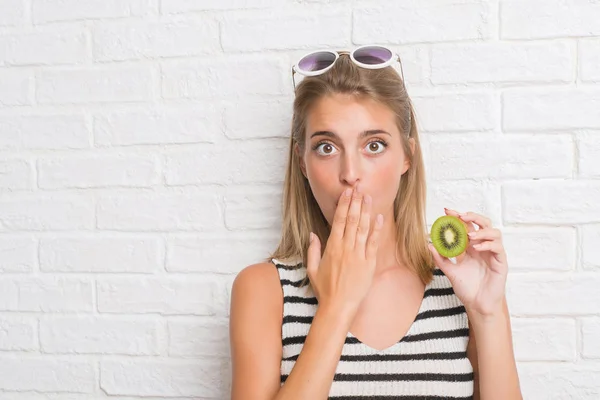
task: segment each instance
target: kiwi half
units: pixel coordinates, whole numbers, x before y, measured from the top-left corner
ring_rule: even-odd
[[[467,234],[467,227],[465,223],[455,216],[446,215],[438,218],[432,225],[430,236],[432,243],[440,255],[449,258],[456,257],[463,253],[467,248],[469,241]]]

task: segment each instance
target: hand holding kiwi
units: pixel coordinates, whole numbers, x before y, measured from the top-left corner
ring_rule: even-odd
[[[336,313],[341,313],[347,316],[353,316],[369,289],[374,275],[380,231],[383,225],[383,217],[380,213],[376,218],[375,225],[371,231],[370,227],[372,199],[367,195],[363,195],[358,187],[353,191],[341,194],[333,220],[331,232],[321,259],[321,244],[318,237],[311,232],[311,241],[308,249],[307,266],[307,272],[320,306],[333,307]]]
[[[431,230],[430,237],[433,245],[440,255],[447,258],[458,257],[466,251],[469,241],[467,225],[457,217],[450,215],[446,215],[438,218],[433,224]]]

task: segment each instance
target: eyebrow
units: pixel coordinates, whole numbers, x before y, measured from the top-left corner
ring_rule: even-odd
[[[375,129],[373,130],[367,130],[360,133],[359,138],[361,139],[365,137],[374,135],[379,134],[386,134],[390,136],[392,136],[389,132],[379,129]],[[316,131],[310,136],[311,140],[313,137],[320,136],[324,136],[339,139],[339,136],[333,132],[329,131]]]

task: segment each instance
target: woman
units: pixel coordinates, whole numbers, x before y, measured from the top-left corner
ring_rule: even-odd
[[[318,52],[305,56],[292,70],[307,75],[296,88],[288,163],[284,187],[282,236],[278,247],[267,261],[245,267],[235,279],[232,289],[230,320],[233,400],[300,399],[521,399],[505,293],[507,263],[500,233],[486,217],[470,212],[459,214],[469,227],[470,245],[455,263],[440,256],[429,242],[425,217],[425,174],[415,115],[401,75],[393,68],[399,56],[381,46],[363,46],[352,52]],[[447,215],[460,216],[456,210],[446,210]]]

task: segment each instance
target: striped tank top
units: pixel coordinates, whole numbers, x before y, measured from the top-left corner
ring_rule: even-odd
[[[467,315],[464,306],[454,293],[450,282],[440,269],[436,267],[433,280],[426,285],[424,296],[418,314],[404,337],[387,349],[379,350],[369,347],[348,331],[329,394],[329,399],[408,399],[412,400],[455,399],[473,399],[474,383],[473,369],[466,352],[468,343],[469,331]],[[284,295],[282,333],[283,354],[280,368],[281,384],[285,383],[302,349],[318,304],[310,285],[300,286],[306,275],[306,269],[300,264],[286,263],[273,258],[272,262],[277,268]]]

